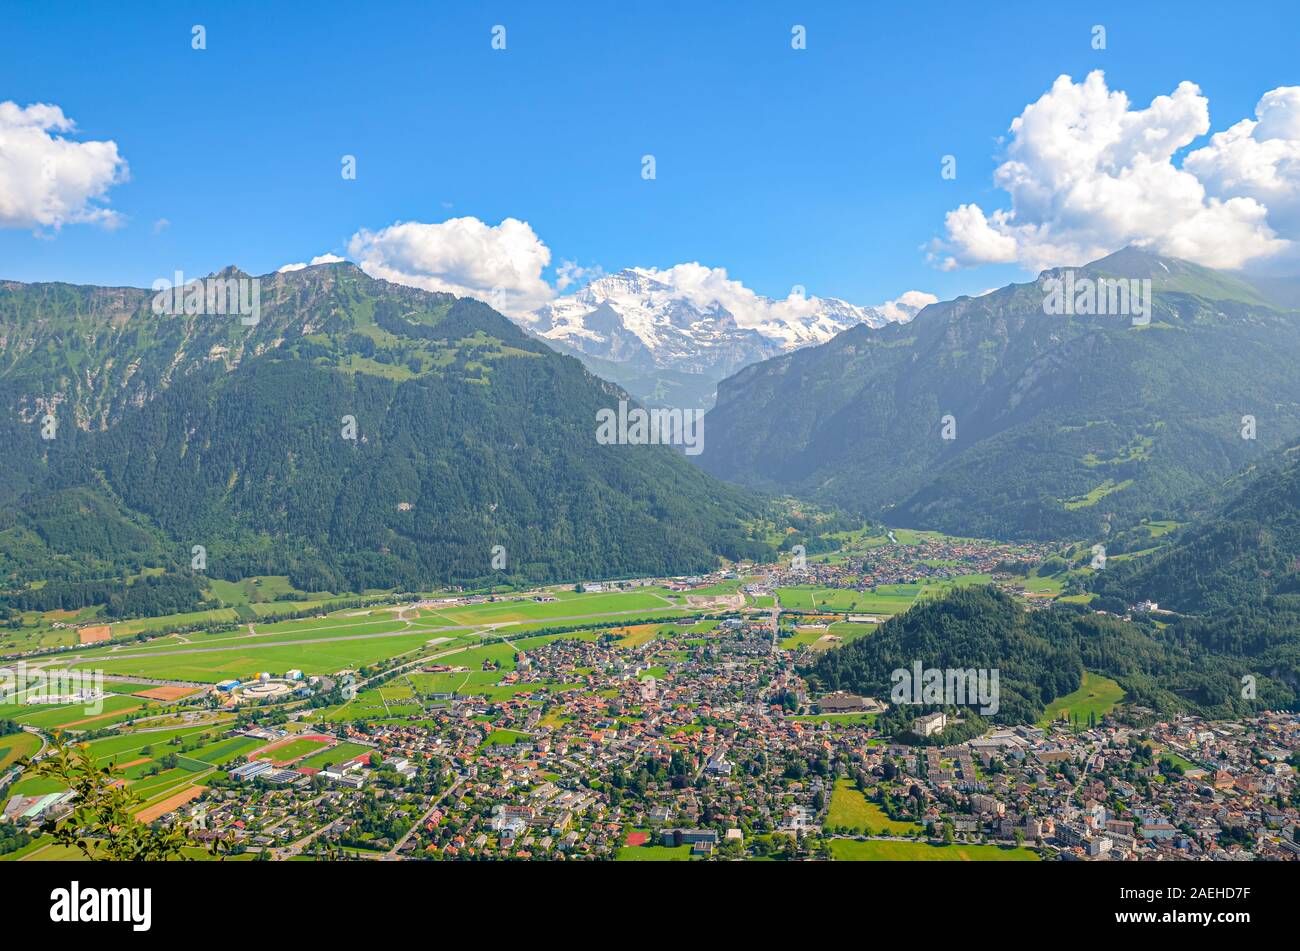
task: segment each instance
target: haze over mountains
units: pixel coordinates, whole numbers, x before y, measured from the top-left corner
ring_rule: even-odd
[[[1047,315],[1043,283],[1012,285],[977,298],[964,297],[926,307],[910,324],[851,328],[826,343],[747,367],[720,385],[717,405],[706,418],[708,448],[698,462],[715,475],[763,490],[785,492],[881,517],[893,525],[928,527],[965,535],[1029,538],[1095,538],[1105,533],[1112,522],[1160,514],[1215,486],[1252,461],[1300,436],[1300,313],[1277,304],[1238,276],[1129,248],[1074,271],[1077,277],[1151,279],[1155,306],[1148,325],[1136,326],[1128,317]],[[1246,416],[1256,418],[1256,439],[1242,439]],[[944,416],[952,416],[952,439],[944,438]]]
[[[516,321],[560,351],[577,355],[592,371],[625,387],[632,395],[653,406],[708,407],[718,381],[748,365],[798,348],[825,342],[847,328],[862,324],[873,328],[911,319],[934,296],[913,291],[878,307],[856,305],[834,298],[808,297],[796,291],[784,300],[773,300],[753,293],[717,270],[691,264],[665,269],[630,268],[597,278],[572,295],[561,297]]]

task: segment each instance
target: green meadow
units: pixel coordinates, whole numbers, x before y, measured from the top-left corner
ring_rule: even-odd
[[[653,845],[643,845],[634,847],[624,846],[619,849],[616,856],[616,861],[646,861],[655,862],[678,861],[689,861],[691,848],[687,845],[672,847]]]
[[[864,833],[868,831],[875,834],[904,835],[922,831],[922,827],[914,823],[893,820],[876,804],[859,791],[850,779],[838,779],[835,784],[826,825],[832,828],[841,827]]]
[[[1084,671],[1080,688],[1067,695],[1059,697],[1047,706],[1039,725],[1044,727],[1062,719],[1072,720],[1076,719],[1081,726],[1086,726],[1089,713],[1095,713],[1098,719],[1110,711],[1123,699],[1124,690],[1117,682],[1097,674]]]
[[[93,665],[105,673],[209,683],[230,679],[248,679],[263,671],[281,674],[290,669],[300,669],[307,675],[330,674],[345,669],[362,667],[404,653],[425,647],[433,635],[426,632],[354,640],[340,639],[310,643],[270,644],[249,637],[247,646],[222,648],[176,647],[166,653],[142,651],[119,655],[98,654],[78,660],[77,666]]]
[[[870,592],[802,585],[776,589],[782,609],[809,613],[825,612],[834,613],[856,613],[882,615],[891,615],[905,611],[921,593],[922,585],[880,585],[875,592]]]
[[[833,857],[840,861],[1036,861],[1039,855],[1025,848],[1003,848],[998,846],[965,844],[935,845],[925,842],[882,840],[859,841],[847,839],[833,839],[830,844]]]

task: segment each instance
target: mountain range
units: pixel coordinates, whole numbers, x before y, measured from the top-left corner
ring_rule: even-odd
[[[597,278],[573,294],[562,297],[517,320],[521,326],[560,351],[579,357],[594,373],[618,383],[645,404],[690,408],[710,406],[718,382],[743,367],[803,347],[823,343],[852,326],[878,327],[910,319],[930,297],[914,291],[883,307],[859,306],[834,298],[805,297],[795,294],[780,302],[756,295],[696,264],[665,270],[632,268]]]
[[[691,572],[714,566],[720,556],[762,555],[769,548],[747,537],[745,525],[761,504],[751,493],[716,481],[666,446],[597,444],[596,410],[615,406],[627,395],[527,334],[483,303],[374,280],[351,264],[337,263],[259,277],[261,313],[255,325],[228,314],[157,314],[150,290],[0,282],[0,457],[0,583],[13,589],[35,581],[76,585],[159,569],[189,572],[195,545],[203,546],[207,572],[226,579],[285,572],[301,590],[346,590]],[[252,280],[229,268],[222,281]]]
[[[705,418],[706,450],[696,461],[714,475],[752,487],[816,500],[901,525],[983,537],[1103,539],[1114,526],[1179,510],[1249,464],[1300,437],[1300,314],[1239,277],[1129,247],[1084,267],[1043,272],[1038,281],[928,306],[907,324],[851,327],[825,343],[748,366],[720,384],[716,406]],[[1051,281],[1094,282],[1100,280],[1151,281],[1151,311],[1144,317],[1047,313]]]

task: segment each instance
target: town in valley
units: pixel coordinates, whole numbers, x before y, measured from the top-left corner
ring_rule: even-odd
[[[78,743],[133,796],[136,821],[182,829],[186,858],[240,860],[337,859],[382,861],[508,859],[661,861],[941,859],[1030,861],[1293,860],[1300,854],[1300,715],[1266,711],[1225,720],[1157,713],[1129,700],[1118,682],[1087,671],[1077,692],[1057,699],[1036,723],[1000,724],[948,743],[944,735],[968,714],[961,708],[921,709],[899,730],[882,729],[891,698],[817,688],[807,675],[821,654],[869,637],[910,607],[966,585],[999,589],[1029,613],[1068,597],[1090,610],[1069,579],[1040,572],[1058,548],[884,530],[850,536],[840,551],[767,564],[736,564],[702,576],[594,581],[511,591],[452,591],[295,601],[269,577],[219,585],[243,598],[235,611],[104,624],[53,611],[9,626],[1,665],[16,686],[0,708],[1,860],[78,857],[47,832],[74,805],[74,793],[33,766],[53,743]],[[68,671],[94,669],[99,682],[63,696],[43,688]]]

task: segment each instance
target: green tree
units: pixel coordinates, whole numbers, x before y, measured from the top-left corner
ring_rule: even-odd
[[[31,764],[32,775],[56,780],[75,793],[72,811],[63,817],[50,819],[42,827],[58,844],[77,849],[91,861],[159,861],[184,858],[182,850],[188,843],[186,832],[178,822],[156,827],[139,822],[131,812],[144,801],[117,783],[112,766],[99,767],[86,744],[71,745],[57,733],[46,756]]]

